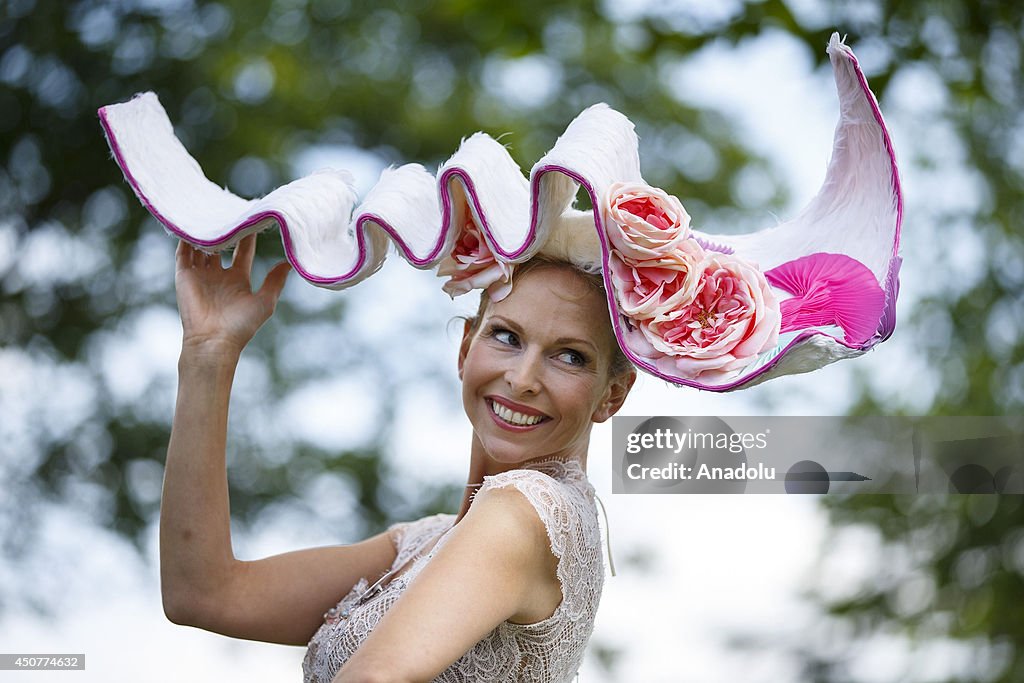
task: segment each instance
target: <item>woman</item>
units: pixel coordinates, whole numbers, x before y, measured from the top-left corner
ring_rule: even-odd
[[[169,232],[208,249],[224,249],[244,234],[228,270],[218,259],[179,245],[176,282],[184,330],[178,401],[168,456],[161,521],[161,568],[166,611],[172,620],[240,637],[310,646],[304,667],[308,680],[567,680],[577,668],[592,625],[603,576],[592,490],[584,475],[590,427],[616,413],[633,383],[634,369],[620,349],[642,370],[675,384],[725,392],[862,354],[893,334],[903,200],[891,140],[853,52],[834,33],[828,47],[842,104],[828,174],[819,194],[796,219],[753,234],[713,236],[689,230],[690,217],[677,198],[642,181],[634,125],[605,104],[592,105],[577,116],[526,179],[501,143],[480,132],[468,138],[434,176],[415,163],[388,170],[360,204],[345,172],[314,173],[254,201],[242,200],[209,181],[173,134],[169,120],[153,93],[99,111],[113,154],[133,189]],[[274,268],[256,294],[249,285],[256,230],[279,226],[290,262],[305,279],[319,286],[344,289],[377,272],[391,241],[411,265],[437,268],[450,295],[485,289],[479,317],[467,324],[458,359],[465,409],[474,429],[467,489],[458,514],[400,524],[358,544],[300,551],[253,562],[235,561],[231,549],[224,455],[228,399],[235,365],[244,346],[272,312],[288,273],[287,262]],[[578,189],[586,188],[592,212],[573,209]],[[539,252],[565,264],[513,261]]]
[[[603,569],[593,491],[584,475],[591,425],[611,417],[621,406],[636,376],[614,339],[599,276],[587,275],[568,264],[538,259],[518,266],[511,293],[496,303],[483,295],[478,316],[467,321],[458,357],[464,407],[473,429],[467,490],[457,515],[440,515],[397,526],[357,544],[296,551],[252,562],[235,560],[231,547],[225,453],[228,402],[233,373],[242,349],[272,313],[289,271],[286,261],[274,267],[257,293],[249,286],[256,236],[240,241],[229,268],[221,268],[219,257],[178,244],[176,286],[184,333],[179,369],[179,394],[168,452],[161,515],[161,577],[165,610],[170,620],[237,637],[291,644],[310,644],[304,667],[307,681],[568,680],[579,666],[601,592]]]

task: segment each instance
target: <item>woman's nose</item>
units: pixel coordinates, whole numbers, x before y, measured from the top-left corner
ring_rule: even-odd
[[[505,374],[505,378],[511,390],[518,394],[537,394],[540,390],[540,379],[542,359],[539,354],[526,352],[516,357],[510,364]]]

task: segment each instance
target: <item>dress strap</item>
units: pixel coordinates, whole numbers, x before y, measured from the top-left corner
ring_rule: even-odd
[[[608,555],[610,571],[612,576],[616,576],[610,542],[610,527],[605,506],[603,502],[595,492],[594,496],[598,503],[600,503],[601,510],[605,521],[605,530]]]

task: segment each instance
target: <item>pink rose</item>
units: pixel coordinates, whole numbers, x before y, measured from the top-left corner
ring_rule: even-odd
[[[650,359],[664,372],[704,381],[723,381],[755,360],[758,354],[777,344],[781,319],[779,305],[763,274],[752,264],[739,257],[715,252],[707,252],[706,258],[699,265],[700,281],[695,299],[680,308],[660,317],[635,322],[647,344],[637,343],[637,350]]]
[[[513,266],[495,258],[475,222],[467,210],[467,215],[451,253],[440,262],[437,272],[438,277],[450,277],[441,288],[452,297],[467,293],[473,289],[485,289],[493,301],[498,301],[506,297],[511,290],[511,281]]]
[[[695,298],[700,282],[700,264],[704,258],[704,251],[696,241],[688,239],[679,244],[676,250],[672,251],[657,259],[645,261],[637,265],[628,264],[615,249],[611,251],[609,262],[613,287],[622,312],[636,321],[666,316],[678,308],[690,302]]]
[[[606,227],[609,239],[626,262],[639,262],[659,258],[678,248],[681,243],[689,237],[689,216],[676,197],[669,195],[662,190],[640,183],[616,183],[609,187],[606,196]]]

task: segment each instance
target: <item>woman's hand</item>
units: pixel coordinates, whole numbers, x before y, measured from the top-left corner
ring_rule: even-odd
[[[219,254],[206,254],[181,241],[177,247],[175,282],[178,306],[183,326],[183,348],[211,349],[239,353],[273,312],[285,283],[290,266],[286,260],[276,264],[267,275],[259,290],[253,293],[250,277],[256,246],[256,234],[241,239],[234,249],[231,266],[222,268]]]

